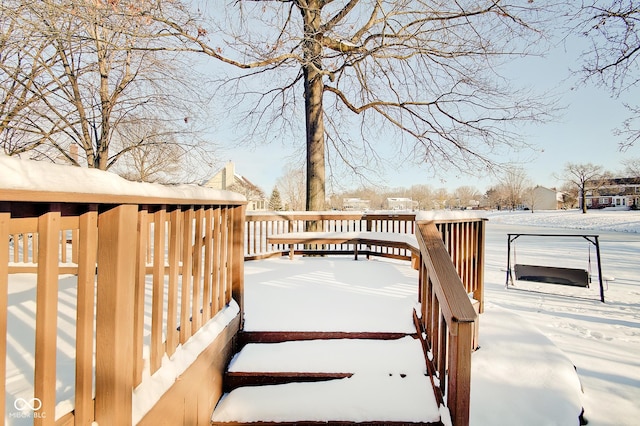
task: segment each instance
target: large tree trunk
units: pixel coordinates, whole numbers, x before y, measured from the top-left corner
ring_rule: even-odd
[[[322,64],[321,59],[322,47],[319,41],[319,31],[321,23],[320,8],[320,1],[309,1],[307,7],[301,8],[304,21],[304,30],[305,34],[304,51],[305,62],[303,66],[306,128],[307,161],[306,192],[306,211],[323,210],[325,206],[325,144],[323,118],[323,97]]]

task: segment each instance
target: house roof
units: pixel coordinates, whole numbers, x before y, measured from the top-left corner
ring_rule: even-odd
[[[597,181],[598,186],[615,186],[636,185],[640,185],[640,177],[624,177],[622,178],[615,178],[605,179]],[[594,183],[590,181],[589,183]]]

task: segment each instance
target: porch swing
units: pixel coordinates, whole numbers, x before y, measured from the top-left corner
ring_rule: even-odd
[[[510,283],[514,287],[514,271],[516,280],[529,281],[578,287],[589,288],[591,281],[591,245],[595,246],[598,274],[600,289],[600,299],[604,304],[604,290],[600,256],[600,251],[598,235],[560,234],[540,234],[508,233],[507,258],[507,272],[505,285],[508,289]],[[589,242],[588,251],[588,260],[587,269],[525,264],[519,264],[516,260],[516,251],[515,240],[522,236],[531,237],[554,237],[558,238],[573,237],[583,238]],[[513,268],[512,265],[512,252],[513,254]]]

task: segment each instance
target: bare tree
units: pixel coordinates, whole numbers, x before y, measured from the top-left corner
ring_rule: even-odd
[[[0,46],[2,55],[1,84],[4,99],[0,135],[4,150],[11,154],[29,153],[30,157],[47,157],[55,161],[59,158],[71,163],[106,170],[128,153],[138,155],[147,151],[146,144],[156,151],[165,146],[181,146],[184,154],[207,153],[200,138],[188,137],[196,129],[194,124],[199,114],[200,94],[205,92],[203,85],[186,77],[194,77],[195,73],[186,73],[182,57],[157,50],[156,46],[163,37],[160,26],[139,12],[153,2],[86,1],[80,0],[24,2],[9,0],[0,4],[3,26],[10,30]],[[151,122],[161,127],[166,138],[153,131],[154,136],[127,140],[132,127],[148,128]],[[77,144],[83,152],[79,159],[73,158],[69,151],[70,144]],[[175,148],[167,148],[166,159],[175,158]]]
[[[0,40],[0,140],[5,154],[18,155],[41,144],[42,140],[33,141],[32,134],[43,133],[43,127],[47,125],[37,118],[45,106],[36,92],[40,91],[54,91],[51,83],[43,82],[43,77],[47,72],[47,68],[58,66],[57,58],[50,54],[51,37],[44,35],[37,35],[33,24],[29,23],[29,7],[24,2],[7,0],[0,3],[0,26],[2,33]],[[54,125],[56,118],[51,116],[49,127]],[[23,122],[20,127],[14,126],[17,121]]]
[[[454,193],[454,197],[459,201],[459,206],[462,208],[466,208],[472,206],[472,202],[478,201],[480,197],[480,192],[475,187],[469,186],[462,186],[455,189]]]
[[[592,164],[592,163],[581,164],[571,163],[567,163],[564,168],[563,179],[567,182],[571,183],[577,190],[580,201],[580,205],[583,213],[587,212],[586,198],[587,184],[590,182],[594,183],[600,181],[603,176],[603,170],[602,166]]]
[[[432,171],[453,167],[466,172],[493,167],[505,158],[503,150],[524,146],[511,124],[543,119],[549,111],[549,106],[530,94],[514,90],[497,73],[500,60],[523,54],[542,34],[534,29],[539,23],[540,2],[509,4],[492,0],[468,1],[358,1],[336,2],[324,0],[239,0],[228,4],[197,4],[202,8],[209,8],[213,17],[210,23],[170,20],[153,11],[147,14],[168,27],[168,32],[181,37],[185,44],[182,48],[203,52],[244,72],[225,79],[225,87],[230,89],[232,105],[251,105],[243,119],[244,126],[251,122],[253,129],[269,129],[271,139],[282,128],[298,130],[297,123],[305,122],[307,210],[323,209],[325,203],[326,155],[347,163],[356,172],[369,163],[376,165],[378,144],[395,142],[397,165],[407,160],[433,166]],[[381,132],[389,137],[380,140]],[[257,76],[259,83],[249,81]],[[345,128],[358,130],[346,133]]]
[[[503,187],[503,193],[505,194],[506,202],[509,208],[514,209],[523,204],[523,202],[527,189],[532,186],[529,177],[524,169],[517,167],[511,167],[504,172],[499,185]]]
[[[117,142],[127,144],[123,147],[115,146],[124,153],[113,168],[120,175],[130,180],[148,182],[157,182],[168,183],[180,176],[186,165],[182,158],[186,156],[181,146],[175,142],[173,133],[167,129],[163,129],[162,123],[151,123],[142,121],[137,125],[120,126],[118,130],[121,136]]]
[[[636,178],[640,177],[640,156],[635,158],[630,158],[623,160],[623,165],[625,166],[624,173],[627,177]]]
[[[498,184],[489,188],[486,192],[485,196],[489,207],[498,209],[499,210],[507,205],[507,193],[505,185]]]
[[[305,202],[305,177],[303,168],[297,168],[289,164],[285,169],[284,174],[277,179],[277,186],[281,193],[286,209],[291,210],[304,210]]]
[[[449,192],[446,188],[438,188],[434,193],[434,199],[437,206],[436,208],[439,209],[444,209],[450,207],[448,203],[451,196]]]
[[[614,96],[618,96],[639,85],[640,77],[638,71],[640,64],[640,32],[638,28],[640,24],[640,0],[583,0],[581,7],[576,14],[571,15],[571,30],[583,35],[590,43],[589,49],[583,53],[583,63],[582,72],[586,80],[591,80],[608,88]],[[624,121],[617,133],[625,137],[625,141],[621,143],[621,149],[628,148],[640,139],[640,129],[637,125],[640,115],[640,105],[626,104],[631,117]]]
[[[570,182],[565,181],[560,188],[561,193],[562,191],[563,203],[563,208],[568,209],[574,208],[578,205],[578,201],[579,195],[576,186]]]
[[[433,209],[433,190],[430,185],[422,184],[411,185],[411,187],[409,190],[410,196],[413,200],[418,202],[418,209],[422,210]]]

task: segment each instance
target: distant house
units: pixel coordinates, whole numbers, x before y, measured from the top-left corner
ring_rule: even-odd
[[[632,178],[617,178],[607,179],[597,182],[587,183],[585,193],[585,202],[588,208],[603,208],[608,207],[637,208],[640,204],[640,177]]]
[[[564,193],[552,188],[548,188],[540,186],[536,186],[529,195],[524,197],[524,207],[533,210],[556,210],[564,207],[565,200]]]
[[[386,199],[386,205],[387,209],[392,210],[415,210],[418,206],[419,203],[409,198],[395,197],[391,197]]]
[[[358,198],[343,198],[342,209],[346,211],[365,211],[369,210],[370,206],[370,200],[366,200]]]
[[[203,186],[216,189],[233,191],[243,194],[247,199],[247,210],[252,211],[258,210],[263,211],[268,209],[268,201],[263,191],[257,186],[244,177],[235,173],[235,166],[233,162],[229,162],[211,178],[203,183]]]

